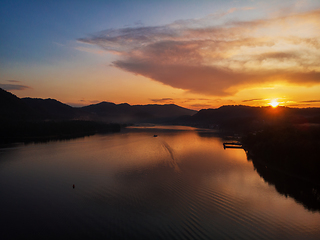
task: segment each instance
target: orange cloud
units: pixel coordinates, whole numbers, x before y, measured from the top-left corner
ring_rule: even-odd
[[[271,18],[248,21],[227,21],[223,24],[217,25],[215,20],[222,19],[226,14],[230,14],[237,9],[230,9],[228,13],[210,16],[203,19],[177,21],[168,25],[152,27],[143,27],[116,29],[103,31],[88,38],[79,40],[83,42],[97,45],[108,51],[120,53],[118,61],[112,62],[114,66],[127,71],[147,77],[170,86],[197,93],[220,96],[233,95],[245,87],[275,82],[284,82],[306,86],[320,84],[320,10],[293,14],[286,16],[279,16]]]

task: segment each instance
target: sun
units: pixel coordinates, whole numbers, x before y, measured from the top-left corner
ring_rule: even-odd
[[[277,100],[278,99],[273,99],[269,104],[274,108],[278,107],[279,103]]]

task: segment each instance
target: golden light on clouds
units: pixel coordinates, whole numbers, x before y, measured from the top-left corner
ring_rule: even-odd
[[[187,92],[211,96],[225,97],[234,96],[245,88],[281,83],[286,85],[311,86],[320,84],[319,58],[320,54],[320,10],[298,13],[282,14],[263,19],[257,19],[249,21],[224,21],[224,17],[233,14],[234,10],[214,17],[210,16],[200,19],[181,20],[167,25],[152,27],[137,27],[113,29],[100,32],[95,36],[79,39],[80,42],[99,46],[107,51],[119,53],[118,58],[113,62],[113,66],[131,73],[137,74],[175,88],[182,89]],[[218,18],[220,24],[215,24]]]

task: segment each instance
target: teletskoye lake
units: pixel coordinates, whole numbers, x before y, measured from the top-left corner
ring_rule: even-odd
[[[258,168],[248,161],[244,149],[223,149],[223,140],[212,133],[186,127],[158,128],[154,127],[144,128],[128,128],[119,133],[93,136],[65,141],[20,145],[0,149],[0,199],[1,239],[320,239],[320,211],[309,206],[307,201],[301,202],[285,192],[291,186],[265,180]],[[281,191],[278,186],[284,186]]]

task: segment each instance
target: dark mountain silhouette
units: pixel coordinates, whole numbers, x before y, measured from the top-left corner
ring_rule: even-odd
[[[0,144],[6,144],[16,142],[39,142],[55,140],[68,139],[90,135],[100,132],[115,132],[120,131],[120,125],[116,124],[98,123],[100,122],[83,120],[88,114],[80,109],[74,108],[53,99],[37,99],[27,98],[21,99],[14,95],[0,88]]]
[[[181,117],[176,120],[176,123],[181,123],[193,126],[214,128],[221,129],[229,129],[235,131],[240,131],[259,130],[269,125],[285,124],[289,125],[294,124],[320,124],[320,108],[307,108],[301,109],[297,108],[281,107],[274,108],[270,107],[252,107],[239,105],[237,106],[225,106],[215,109],[204,109],[192,116],[186,117]]]
[[[143,123],[147,122],[154,123],[168,123],[178,116],[195,114],[197,112],[174,105],[142,105],[132,106],[126,103],[121,104],[117,104],[105,102],[80,108],[76,108],[60,102],[54,99],[24,98],[21,99],[14,95],[0,88],[0,143],[49,141],[50,140],[67,139],[94,134],[98,132],[113,132],[120,131],[120,123]]]
[[[79,108],[72,107],[66,104],[60,102],[54,99],[26,98],[21,99],[14,95],[2,89],[0,90],[0,103],[1,119],[5,119],[14,121],[23,119],[28,120],[40,121],[47,120],[63,121],[70,120],[86,120],[110,123],[143,123],[147,122],[154,123],[167,123],[181,116],[189,116],[195,114],[197,111],[184,108],[172,104],[168,105],[130,105],[126,103],[116,104],[109,102],[103,102]]]
[[[80,108],[80,109],[89,114],[93,118],[100,121],[111,122],[129,122],[135,119],[132,117],[133,113],[131,107],[129,104],[119,104],[119,105],[109,102],[102,102],[100,103],[91,105]]]
[[[26,103],[15,95],[0,88],[0,120],[4,120],[23,119],[27,120],[28,119],[32,119],[36,117],[36,112],[31,109]]]
[[[180,116],[189,116],[193,115],[197,113],[197,111],[188,109],[172,104],[160,105],[154,104],[151,104],[147,105],[134,105],[133,107],[138,110],[142,112],[146,112],[152,115],[156,118],[176,118]]]
[[[194,114],[198,111],[183,108],[173,104],[167,105],[130,105],[126,103],[118,104],[107,102],[102,102],[100,103],[83,107],[81,109],[89,113],[97,119],[101,121],[117,122],[126,123],[139,123],[146,122],[161,123],[165,123],[171,121],[180,116],[189,116]]]
[[[118,104],[107,102],[103,102],[79,108],[72,107],[53,99],[25,98],[21,99],[10,93],[4,90],[0,89],[0,103],[1,119],[16,120],[16,119],[39,120],[86,120],[110,123],[169,123],[221,129],[229,129],[233,131],[239,131],[258,130],[268,125],[281,124],[310,124],[315,123],[320,124],[320,108],[308,108],[300,109],[296,108],[280,107],[275,108],[269,107],[252,107],[239,105],[237,106],[225,106],[215,109],[204,109],[199,112],[181,107],[173,104],[165,105],[130,105],[126,103]]]
[[[86,115],[87,114],[79,109],[75,108],[74,108],[66,104],[60,102],[54,99],[50,99],[30,98],[22,98],[21,100],[29,106],[33,111],[37,112],[39,117],[43,119],[58,120],[85,119]]]

